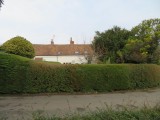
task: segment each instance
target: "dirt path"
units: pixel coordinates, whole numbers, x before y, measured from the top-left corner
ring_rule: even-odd
[[[113,93],[102,94],[84,95],[53,95],[23,96],[0,96],[0,120],[3,118],[3,119],[7,118],[9,120],[15,120],[19,119],[20,120],[24,119],[26,120],[31,118],[33,113],[36,111],[47,113],[49,115],[55,115],[53,114],[60,115],[69,114],[75,112],[81,113],[85,113],[86,111],[90,111],[95,110],[98,108],[106,108],[106,106],[111,106],[114,108],[120,108],[123,106],[125,106],[137,108],[142,107],[145,105],[152,107],[158,104],[160,104],[160,89],[154,89],[156,90],[140,91],[133,92]]]

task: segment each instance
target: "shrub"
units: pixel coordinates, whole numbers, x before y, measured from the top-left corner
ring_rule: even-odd
[[[135,89],[140,88],[150,88],[160,86],[160,66],[152,64],[142,64],[140,65],[131,65],[130,68],[130,73],[131,87]]]
[[[6,53],[0,52],[0,93],[21,93],[23,92],[24,84],[26,77],[26,72],[28,64],[29,59],[15,55],[8,54]]]
[[[70,84],[70,80],[68,79],[68,75],[67,68],[64,66],[60,66],[55,64],[53,65],[45,63],[39,62],[31,62],[30,65],[29,70],[28,68],[26,83],[25,92],[33,93],[50,92],[48,93],[57,92],[71,92],[72,90],[72,88]]]
[[[11,39],[4,43],[1,47],[2,50],[8,53],[19,55],[24,57],[33,58],[35,53],[34,54],[34,49],[32,45],[29,41],[22,37],[18,36],[16,37],[15,37]]]
[[[27,76],[26,92],[34,93],[45,92],[95,92],[93,91],[102,92],[119,90],[136,89],[140,89],[147,88],[156,87],[160,86],[160,66],[156,65],[149,65],[145,64],[139,65],[124,65],[126,64],[118,65],[58,65],[42,63],[43,62],[39,63],[32,62],[34,63],[31,63],[26,76]]]
[[[129,87],[129,80],[127,67],[126,67],[122,65],[82,65],[81,67],[80,65],[77,71],[77,74],[79,74],[79,78],[81,78],[82,84],[82,90],[85,91],[96,91],[100,92],[116,90],[121,90],[128,89]]]

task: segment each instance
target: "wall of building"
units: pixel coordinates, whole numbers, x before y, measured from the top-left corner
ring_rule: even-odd
[[[59,62],[63,64],[65,63],[78,64],[83,64],[87,63],[87,60],[86,60],[84,55],[74,55],[72,56],[35,56],[35,58],[43,58],[43,61],[46,61]]]

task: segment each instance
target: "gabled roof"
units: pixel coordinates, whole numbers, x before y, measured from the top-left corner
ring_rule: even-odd
[[[54,44],[45,45],[41,44],[34,44],[35,54],[37,56],[55,56],[60,55],[58,56],[65,55],[84,55],[89,54],[89,55],[93,54],[93,52],[92,48],[90,44],[60,44],[62,45]]]

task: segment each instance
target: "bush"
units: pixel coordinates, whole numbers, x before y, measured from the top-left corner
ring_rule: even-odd
[[[8,54],[0,52],[0,89],[0,93],[43,93],[66,92],[95,92],[93,91],[99,92],[103,92],[121,90],[136,89],[140,89],[156,87],[160,87],[160,66],[152,64],[123,64],[117,65],[119,64],[99,65],[101,64],[93,65],[68,65],[54,64],[46,62],[39,62],[35,61],[15,55]]]
[[[80,65],[77,71],[77,74],[79,74],[79,77],[77,78],[80,78],[82,82],[82,91],[96,91],[100,92],[116,90],[121,90],[128,89],[129,87],[129,80],[127,67],[126,67],[122,65],[82,65],[81,67]]]
[[[150,88],[160,86],[160,66],[152,64],[143,64],[139,65],[131,65],[130,68],[130,76],[131,84],[131,88],[137,89],[138,88]]]
[[[22,37],[18,36],[16,37],[15,37],[9,40],[2,45],[0,49],[3,51],[7,52],[8,53],[19,55],[24,57],[33,58],[35,53],[34,50],[33,46],[32,45],[29,41]]]
[[[42,93],[51,92],[49,93],[56,92],[70,92],[72,91],[71,82],[68,78],[68,76],[67,67],[63,66],[60,66],[55,64],[53,65],[45,63],[39,62],[31,62],[27,74],[26,85],[25,92],[30,93]]]
[[[25,85],[24,83],[26,79],[26,73],[29,59],[15,55],[8,54],[6,53],[0,52],[0,93],[22,93],[23,91],[24,85]]]

